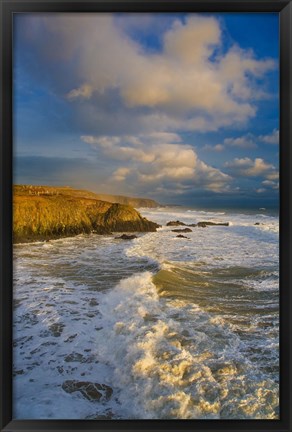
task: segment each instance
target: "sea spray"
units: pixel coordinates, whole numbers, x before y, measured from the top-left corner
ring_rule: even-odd
[[[204,214],[192,209],[166,208],[142,212],[150,219],[163,226],[155,233],[139,234],[137,239],[128,242],[109,236],[85,235],[43,243],[16,246],[14,252],[14,418],[198,418],[202,419],[229,418],[252,418],[271,419],[278,418],[279,374],[279,253],[278,218],[272,215],[255,213],[208,212]],[[62,385],[69,380],[85,381],[110,386],[114,392],[108,401],[94,402],[86,399],[80,392],[66,393]],[[229,222],[229,226],[193,227],[187,239],[178,239],[166,224],[169,220],[180,220],[186,224],[195,224],[202,220]]]

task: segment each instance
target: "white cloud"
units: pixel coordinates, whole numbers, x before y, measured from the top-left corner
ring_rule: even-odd
[[[215,146],[211,145],[208,144],[203,147],[203,150],[209,151],[222,152],[224,150],[224,146],[221,144],[213,145]]]
[[[223,31],[217,18],[198,15],[188,15],[184,22],[177,19],[168,25],[167,30],[163,29],[161,51],[149,52],[138,41],[130,37],[126,27],[118,24],[113,14],[98,14],[84,15],[64,14],[53,19],[49,17],[42,18],[39,26],[35,25],[31,30],[31,41],[38,46],[42,56],[52,63],[52,56],[56,61],[50,75],[63,84],[64,93],[78,111],[79,119],[88,123],[90,117],[98,132],[103,123],[109,106],[112,117],[124,107],[127,119],[123,124],[123,135],[132,118],[140,128],[140,132],[148,132],[152,130],[167,132],[179,130],[193,130],[206,131],[245,123],[256,114],[255,100],[265,96],[260,90],[259,82],[269,70],[275,68],[275,62],[270,59],[257,59],[251,50],[244,50],[234,45],[224,54],[222,48],[222,39]],[[106,134],[111,133],[110,122]],[[74,86],[67,88],[74,81]],[[46,35],[42,39],[41,32]]]
[[[233,161],[225,163],[225,167],[232,173],[237,176],[248,177],[258,177],[262,176],[268,179],[274,179],[278,178],[278,174],[275,168],[272,164],[266,162],[261,158],[257,158],[253,160],[247,157],[243,158],[235,158]]]
[[[279,182],[277,182],[269,180],[265,180],[261,183],[266,187],[268,187],[276,190],[279,189]]]
[[[279,131],[278,129],[274,129],[271,134],[265,135],[263,135],[259,136],[259,140],[266,143],[271,144],[279,144]]]
[[[242,136],[225,138],[222,144],[217,144],[216,146],[212,146],[208,145],[203,148],[207,150],[223,151],[227,146],[236,148],[249,149],[258,148],[256,141],[260,141],[268,143],[275,144],[279,142],[279,131],[275,129],[270,135],[264,135],[256,136],[251,133]]]
[[[257,147],[254,137],[252,134],[247,134],[247,135],[235,138],[234,137],[230,138],[225,138],[224,141],[224,145],[230,146],[233,147],[249,149]]]
[[[266,175],[266,178],[269,180],[278,180],[279,178],[279,173],[276,171],[272,172],[271,172]]]
[[[130,169],[125,167],[120,167],[122,168],[118,168],[115,172],[114,170],[113,176],[114,180],[119,182],[124,181],[125,181],[126,177],[130,174]]]
[[[89,85],[87,84],[83,84],[82,86],[76,89],[72,89],[67,95],[67,97],[70,101],[71,100],[78,98],[90,99],[90,96],[91,98],[93,92],[93,88]]]
[[[177,135],[163,134],[154,136],[143,134],[139,136],[105,137],[82,136],[81,139],[110,159],[116,161],[122,161],[124,166],[115,170],[113,174],[112,180],[117,181],[123,181],[130,179],[136,186],[148,188],[155,191],[159,186],[170,191],[182,191],[186,192],[195,187],[216,192],[221,192],[228,189],[229,184],[231,180],[230,176],[200,160],[192,147],[182,143],[178,143],[181,138]],[[166,142],[166,138],[172,138],[175,142]]]

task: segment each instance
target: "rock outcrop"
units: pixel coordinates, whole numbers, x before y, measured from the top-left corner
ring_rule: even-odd
[[[182,233],[186,233],[191,232],[193,231],[189,228],[186,228],[182,229],[175,229],[171,231],[173,232],[175,232],[180,233],[178,232]]]
[[[131,235],[123,234],[120,236],[115,237],[115,239],[130,240],[132,240],[138,237],[135,235]]]
[[[166,226],[185,226],[186,224],[182,222],[177,220],[178,221],[171,221],[166,224]]]
[[[209,226],[229,226],[229,222],[215,223],[216,222],[205,221],[201,221],[203,222],[198,222],[197,226],[200,227],[204,227],[202,228]]]
[[[20,242],[41,240],[45,240],[53,238],[64,237],[84,233],[110,234],[112,232],[145,232],[156,231],[159,225],[146,219],[136,210],[130,206],[98,200],[93,193],[86,191],[81,191],[68,188],[57,188],[42,186],[14,186],[14,202],[13,225],[14,242]]]

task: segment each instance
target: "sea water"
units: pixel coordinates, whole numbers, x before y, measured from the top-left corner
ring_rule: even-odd
[[[279,230],[278,215],[267,211],[206,211],[176,207],[165,207],[157,209],[140,209],[143,216],[162,225],[155,233],[137,234],[138,238],[127,241],[110,236],[85,235],[45,242],[16,245],[14,251],[14,382],[13,388],[14,419],[276,419],[279,415]],[[88,400],[80,390],[69,393],[64,390],[64,383],[69,381],[104,384],[112,389],[110,397],[102,397],[98,400]],[[186,238],[177,238],[173,229],[185,228],[165,226],[169,220],[179,220],[187,224],[194,224],[200,221],[229,222],[229,226],[192,227],[192,232],[182,233]]]

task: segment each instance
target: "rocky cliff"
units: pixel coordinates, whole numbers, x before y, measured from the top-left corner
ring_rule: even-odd
[[[100,234],[106,234],[112,232],[119,232],[123,231],[130,232],[142,232],[155,231],[158,225],[144,218],[132,206],[115,203],[106,202],[96,198],[95,194],[91,192],[72,189],[67,187],[55,187],[39,186],[19,185],[14,187],[14,203],[13,224],[14,242],[19,242],[41,240],[94,232]]]

